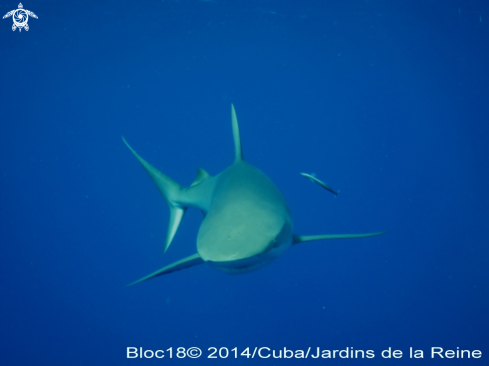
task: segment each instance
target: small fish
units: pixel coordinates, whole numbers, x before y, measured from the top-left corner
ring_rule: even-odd
[[[316,183],[327,190],[336,195],[338,195],[338,193],[325,183],[315,177],[315,173],[311,174],[303,173],[299,173],[303,176],[307,178],[313,182]]]

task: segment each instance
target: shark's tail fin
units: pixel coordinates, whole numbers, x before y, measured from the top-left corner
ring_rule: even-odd
[[[232,123],[233,137],[235,148],[235,157],[234,162],[238,162],[239,161],[244,160],[242,152],[240,137],[238,122],[234,106],[235,105],[231,104],[231,113]]]
[[[186,210],[186,207],[178,204],[179,198],[181,195],[182,187],[177,183],[155,168],[138,155],[125,140],[122,136],[123,141],[140,163],[153,181],[164,198],[167,203],[170,210],[170,217],[168,229],[164,245],[163,253],[168,249],[175,235]]]

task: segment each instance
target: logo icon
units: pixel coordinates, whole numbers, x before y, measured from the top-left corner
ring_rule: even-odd
[[[37,19],[38,17],[33,12],[23,9],[23,7],[22,3],[19,3],[18,8],[11,11],[4,15],[3,18],[4,19],[11,16],[13,17],[13,21],[12,30],[15,31],[18,27],[19,33],[23,27],[27,32],[29,29],[29,27],[27,23],[28,21],[29,16],[30,16]]]

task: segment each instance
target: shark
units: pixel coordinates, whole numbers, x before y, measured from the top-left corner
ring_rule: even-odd
[[[201,168],[197,169],[197,177],[189,187],[183,187],[143,159],[128,143],[122,136],[122,140],[142,166],[156,186],[166,202],[170,211],[168,228],[163,248],[163,254],[167,251],[173,240],[187,209],[192,208],[200,210],[204,216],[197,235],[197,253],[181,259],[127,285],[131,286],[156,277],[205,263],[223,272],[230,274],[244,273],[256,270],[272,262],[292,246],[305,242],[320,240],[365,238],[385,234],[386,231],[358,234],[332,234],[307,236],[295,234],[293,228],[293,220],[291,212],[283,195],[267,175],[244,159],[243,155],[239,128],[235,108],[231,104],[231,119],[234,144],[234,162],[214,177]],[[302,174],[314,182],[336,194],[329,186],[310,175]]]

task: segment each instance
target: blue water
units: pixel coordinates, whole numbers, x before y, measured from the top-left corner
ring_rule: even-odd
[[[29,19],[29,31],[12,31],[12,17],[0,21],[0,285],[0,365],[131,365],[136,364],[215,365],[286,364],[487,365],[489,354],[489,247],[489,196],[487,188],[489,173],[489,5],[482,1],[463,0],[365,1],[168,0],[116,1],[25,1],[22,5],[39,17]],[[182,185],[189,186],[200,166],[214,176],[232,163],[234,154],[230,120],[230,103],[236,105],[245,159],[265,172],[282,191],[293,213],[296,233],[303,235],[389,231],[387,235],[359,240],[311,242],[295,246],[269,266],[249,274],[230,276],[203,265],[157,278],[126,289],[125,285],[196,251],[196,237],[202,214],[189,209],[167,254],[161,254],[169,213],[163,198],[121,140],[122,135],[146,159]],[[208,347],[289,349],[374,350],[374,359],[271,359],[248,358],[208,359]],[[126,346],[165,350],[173,347],[173,359],[126,359]],[[430,348],[481,350],[481,359],[431,359]],[[340,192],[337,198],[300,176],[300,172],[313,173]],[[196,346],[204,351],[200,359],[176,359],[176,348]],[[403,358],[382,359],[381,351],[390,348],[403,351]],[[17,2],[1,0],[0,15],[17,8]],[[423,359],[409,359],[409,347],[425,351]]]

